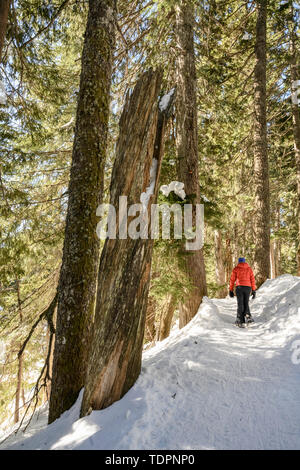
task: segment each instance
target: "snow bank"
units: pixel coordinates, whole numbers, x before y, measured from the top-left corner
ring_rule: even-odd
[[[204,299],[197,315],[185,328],[173,331],[170,337],[144,352],[141,374],[134,387],[120,400],[105,410],[92,412],[90,416],[78,420],[80,400],[57,421],[37,432],[29,428],[28,434],[11,437],[3,444],[1,448],[22,449],[212,449],[300,449],[300,366],[292,362],[291,357],[293,346],[300,337],[300,278],[285,274],[274,280],[267,280],[258,291],[256,299],[250,302],[250,308],[256,323],[251,329],[238,329],[233,325],[236,314],[236,299]]]

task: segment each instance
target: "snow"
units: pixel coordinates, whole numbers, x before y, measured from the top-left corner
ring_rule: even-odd
[[[165,95],[160,99],[159,104],[159,108],[161,112],[165,111],[167,108],[169,104],[170,100],[174,93],[175,89],[176,88],[172,88],[169,93]]]
[[[147,210],[148,205],[150,198],[154,193],[157,172],[158,160],[154,158],[153,157],[150,172],[150,180],[149,185],[146,189],[146,192],[143,192],[140,197],[140,201],[142,204],[144,210]]]
[[[292,360],[300,338],[300,278],[286,274],[275,279],[266,281],[258,291],[256,299],[250,301],[250,308],[256,323],[251,329],[239,329],[234,326],[236,311],[236,298],[214,299],[205,298],[196,316],[184,329],[173,329],[170,337],[144,352],[141,374],[137,382],[123,398],[105,410],[92,412],[89,416],[78,420],[81,396],[73,407],[52,424],[47,427],[45,413],[28,428],[26,434],[13,435],[2,444],[1,448],[20,449],[158,449],[179,449],[184,450],[207,449],[300,449],[300,361]]]

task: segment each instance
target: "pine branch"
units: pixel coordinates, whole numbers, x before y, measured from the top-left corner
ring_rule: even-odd
[[[70,0],[65,0],[60,6],[57,10],[57,11],[53,16],[48,24],[44,27],[39,30],[35,35],[20,46],[20,48],[24,48],[25,47],[33,41],[44,32],[49,29],[49,27],[53,24],[55,20],[60,14],[65,7],[66,7]]]

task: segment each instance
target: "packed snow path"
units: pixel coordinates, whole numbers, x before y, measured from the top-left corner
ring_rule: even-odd
[[[257,298],[249,304],[256,324],[248,329],[240,329],[234,326],[236,314],[236,299],[205,299],[196,317],[182,330],[173,331],[170,337],[144,353],[142,372],[136,384],[121,400],[105,410],[93,412],[90,416],[77,421],[80,404],[80,400],[55,423],[35,433],[34,428],[28,433],[33,435],[27,439],[16,437],[5,442],[2,447],[13,446],[18,449],[300,449],[300,364],[292,360],[294,341],[300,339],[300,278],[285,274],[274,280],[267,281],[258,291]]]

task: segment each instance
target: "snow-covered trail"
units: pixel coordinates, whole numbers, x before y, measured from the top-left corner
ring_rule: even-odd
[[[144,353],[142,372],[136,384],[121,400],[105,410],[96,412],[85,418],[77,420],[80,401],[53,424],[36,433],[23,441],[17,436],[6,441],[2,446],[21,449],[300,449],[300,365],[291,361],[293,340],[300,340],[300,277],[285,275],[267,282],[259,289],[257,298],[249,304],[256,323],[251,329],[238,329],[233,325],[236,314],[236,299],[205,299],[197,315],[184,329],[175,332],[167,339]]]

